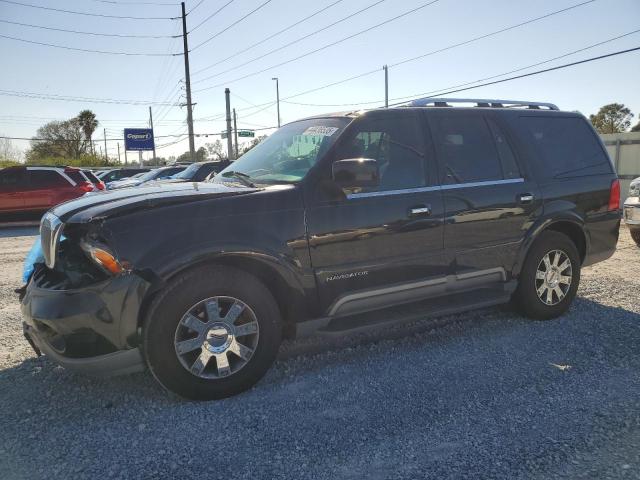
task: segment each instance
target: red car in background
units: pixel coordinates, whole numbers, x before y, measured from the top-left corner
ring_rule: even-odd
[[[80,169],[69,167],[19,166],[0,169],[0,213],[34,212],[45,211],[54,206],[65,201],[79,197],[88,192],[101,189],[98,185],[93,183]],[[104,184],[96,179],[104,189]]]

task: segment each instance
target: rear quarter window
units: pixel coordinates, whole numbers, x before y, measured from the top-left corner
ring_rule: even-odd
[[[68,170],[64,172],[68,177],[72,179],[76,184],[80,184],[86,182],[87,180],[81,173],[80,171],[72,171]]]
[[[548,179],[561,178],[567,178],[612,173],[612,166],[596,135],[583,118],[573,117],[521,116],[520,121],[520,126],[526,140],[533,148],[537,158],[537,169],[542,178]]]

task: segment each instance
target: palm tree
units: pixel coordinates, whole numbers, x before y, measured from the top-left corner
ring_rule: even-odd
[[[99,123],[96,118],[96,115],[90,110],[83,110],[78,115],[77,119],[80,124],[82,129],[85,136],[86,141],[88,141],[91,148],[91,153],[94,154],[93,148],[93,144],[91,140],[93,134],[97,127]]]

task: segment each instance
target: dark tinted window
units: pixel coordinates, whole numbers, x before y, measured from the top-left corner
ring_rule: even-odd
[[[496,123],[492,119],[487,118],[488,123],[496,145],[502,166],[504,179],[520,178],[521,176],[513,151],[505,135]]]
[[[30,188],[35,189],[40,189],[62,187],[69,187],[71,185],[61,174],[54,170],[29,170],[29,178]]]
[[[541,173],[545,178],[557,178],[607,173],[611,173],[611,165],[596,136],[583,118],[575,117],[561,117],[521,116],[520,121],[527,139],[534,147],[542,164]]]
[[[197,172],[193,177],[192,180],[195,181],[203,181],[210,173],[214,171],[215,166],[211,164],[207,164],[200,166],[200,167]]]
[[[405,189],[426,186],[426,178],[424,154],[423,135],[417,119],[413,114],[401,113],[365,118],[354,124],[346,142],[342,143],[335,160],[355,158],[367,158],[377,160],[380,173],[380,185],[372,190],[379,191]]]
[[[502,168],[492,134],[483,116],[452,115],[450,116],[433,116],[433,122],[434,130],[433,135],[440,154],[442,170],[440,176],[443,184],[453,184],[495,180],[503,179]]]
[[[100,181],[92,172],[87,170],[83,170],[84,175],[93,183],[99,183]]]
[[[26,183],[26,179],[25,170],[17,169],[9,169],[0,171],[0,188],[9,188],[13,189],[17,188],[24,187]]]
[[[65,174],[74,181],[76,185],[87,182],[87,179],[82,175],[80,171],[74,170],[67,170],[66,169]]]

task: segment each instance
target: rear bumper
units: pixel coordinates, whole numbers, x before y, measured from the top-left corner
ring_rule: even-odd
[[[625,223],[629,226],[633,228],[640,228],[640,197],[628,197],[624,204],[624,217]]]
[[[615,253],[618,240],[621,220],[620,210],[606,213],[590,219],[586,226],[587,242],[587,248],[586,257],[582,266],[588,266],[605,260],[609,258]]]
[[[68,290],[55,290],[39,287],[32,278],[26,289],[21,305],[24,333],[30,343],[57,363],[72,371],[97,375],[115,375],[135,372],[144,369],[144,363],[138,347],[138,315],[143,298],[149,287],[149,282],[134,274],[115,277],[83,288]]]

